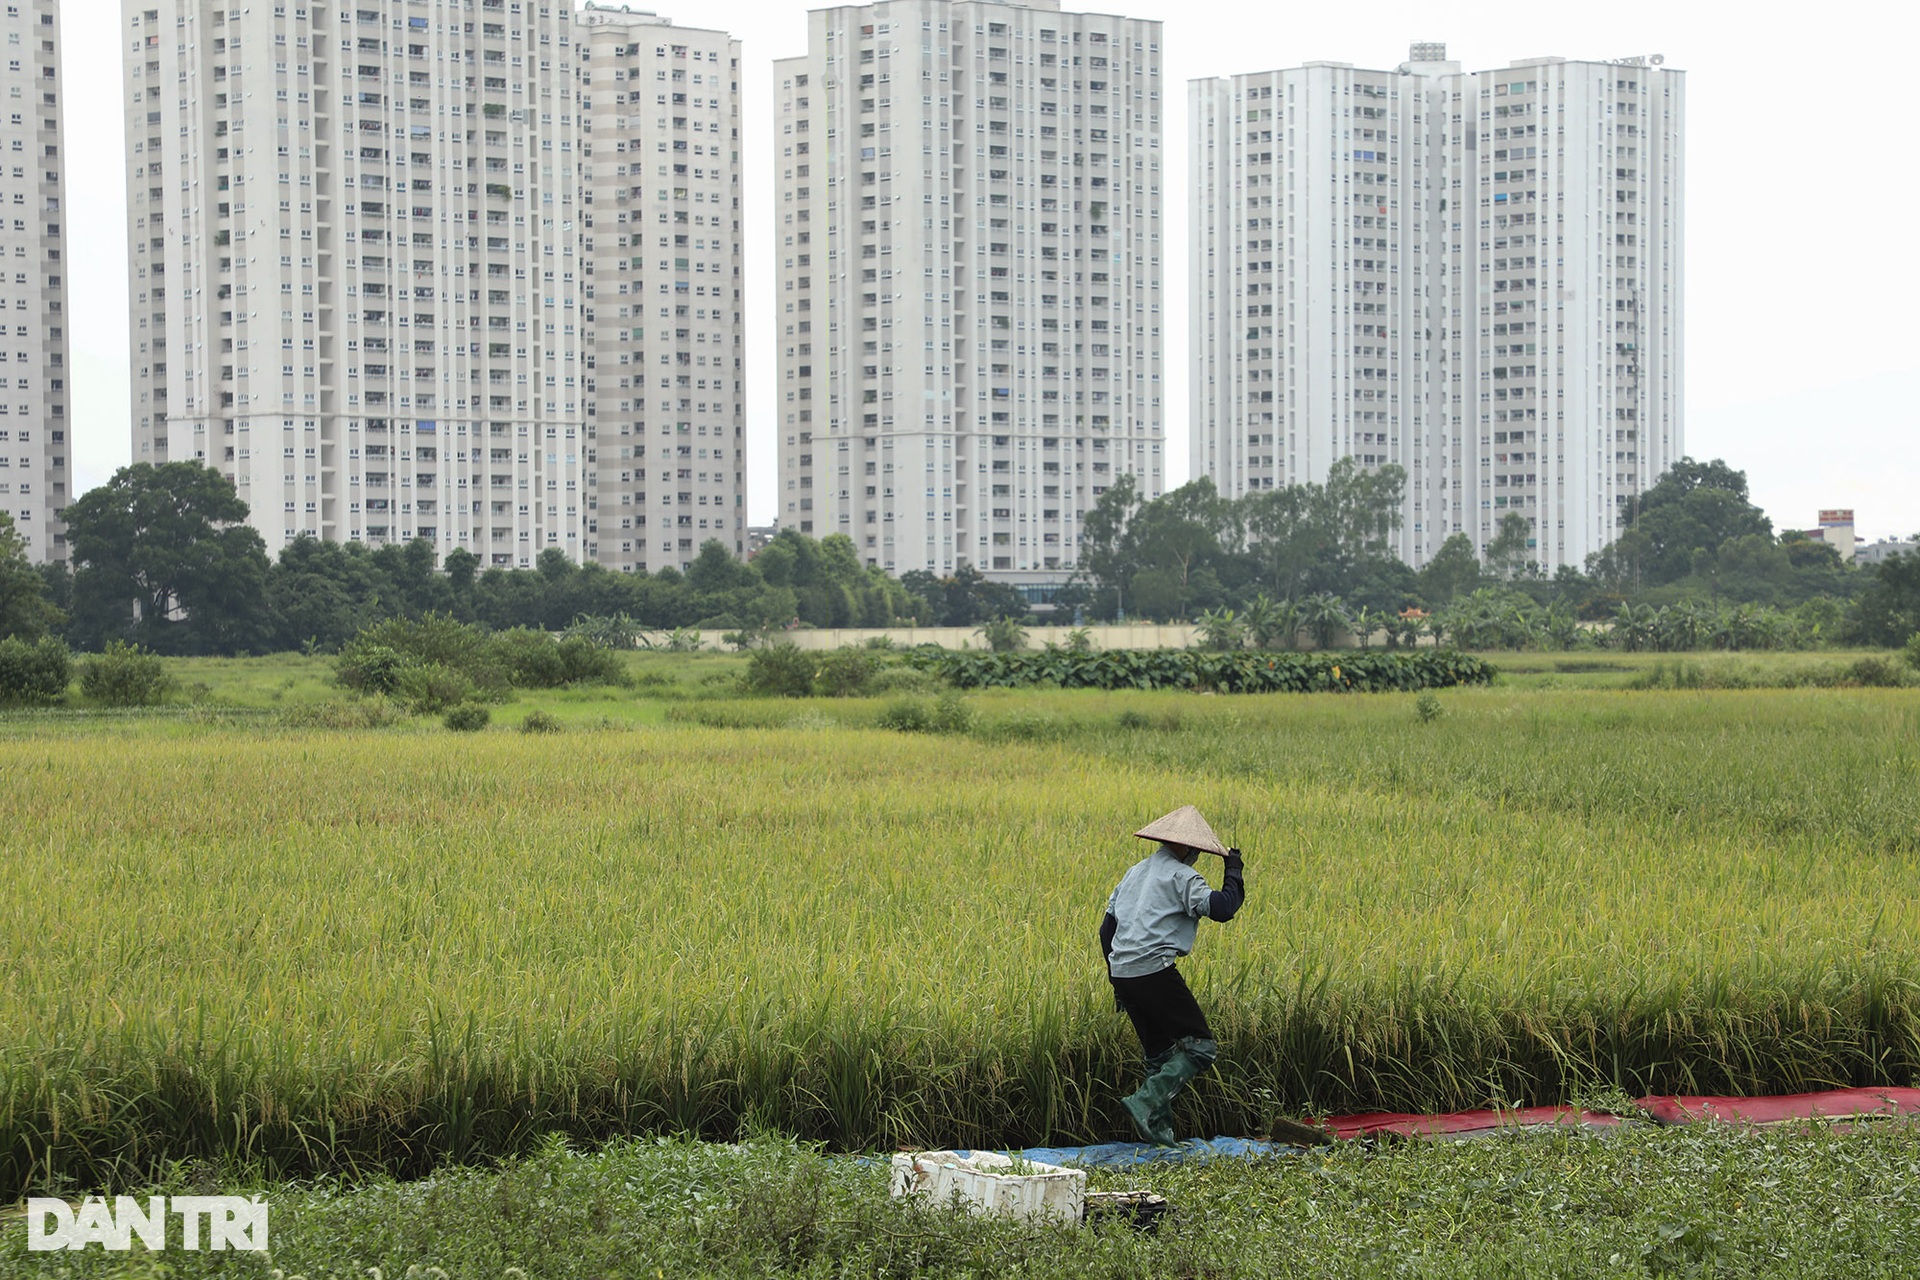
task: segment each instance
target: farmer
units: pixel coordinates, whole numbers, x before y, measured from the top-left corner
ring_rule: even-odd
[[[1195,807],[1189,804],[1141,828],[1135,836],[1160,842],[1154,852],[1128,870],[1110,897],[1100,933],[1118,1006],[1128,1014],[1140,1039],[1146,1063],[1146,1082],[1123,1102],[1141,1139],[1164,1145],[1175,1143],[1170,1101],[1179,1090],[1212,1063],[1218,1049],[1204,1014],[1174,965],[1191,950],[1199,920],[1231,921],[1244,900],[1243,864],[1239,849],[1225,847]],[[1223,887],[1214,891],[1193,865],[1202,850],[1224,858]]]

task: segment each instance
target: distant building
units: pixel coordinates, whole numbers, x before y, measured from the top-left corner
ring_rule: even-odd
[[[1853,563],[1856,558],[1856,542],[1854,522],[1854,511],[1850,509],[1824,509],[1819,512],[1819,527],[1804,531],[1809,540],[1821,541],[1834,548],[1843,564]]]
[[[574,24],[570,5],[431,5],[375,0],[344,6],[151,0],[124,6],[133,461],[198,460],[232,478],[271,554],[300,536],[377,544],[426,539],[443,554],[464,547],[488,566],[527,567],[547,548],[582,559],[585,527],[583,279]]]
[[[1920,549],[1920,543],[1911,540],[1881,539],[1869,544],[1860,545],[1856,548],[1853,558],[1854,563],[1863,567],[1882,563],[1893,555],[1911,555]]]
[[[1416,44],[1398,68],[1370,70],[1332,62],[1190,82],[1190,405],[1192,474],[1211,477],[1226,497],[1323,479],[1334,462],[1351,456],[1370,469],[1397,463],[1409,477],[1396,552],[1418,566],[1458,532],[1484,551],[1509,513],[1525,516],[1541,566],[1579,565],[1614,539],[1625,504],[1683,455],[1682,369],[1685,76],[1651,57],[1601,62],[1539,57],[1469,74],[1438,44]]]
[[[587,553],[606,566],[630,572],[689,567],[705,542],[718,539],[737,557],[747,556],[744,418],[743,288],[739,41],[725,32],[674,27],[669,19],[623,7],[589,5],[577,14],[585,186],[583,255],[592,268],[585,282],[590,483],[587,519]]]
[[[123,6],[134,461],[198,460],[232,478],[270,552],[301,536],[378,545],[417,539],[474,553],[486,566],[527,567],[547,549],[631,571],[687,566],[709,538],[745,555],[739,42],[626,8],[494,0],[358,0],[353,4],[208,5],[195,0],[143,0]]]
[[[67,560],[66,529],[58,514],[75,495],[70,494],[69,336],[73,319],[64,309],[72,248],[66,237],[63,207],[64,166],[60,7],[56,0],[29,0],[7,5],[0,27],[6,33],[11,57],[6,76],[12,107],[0,130],[13,158],[13,214],[0,220],[0,251],[12,264],[14,276],[0,297],[14,314],[15,323],[4,329],[5,391],[0,393],[0,467],[0,509],[11,517],[29,558],[36,563]]]
[[[1161,23],[1060,9],[1058,0],[1018,4],[957,0],[898,0],[812,10],[807,53],[774,62],[779,492],[780,525],[816,537],[847,534],[864,562],[897,574],[920,569],[948,576],[966,565],[1020,589],[1054,590],[1076,567],[1084,515],[1120,476],[1132,474],[1144,497],[1160,496],[1163,473],[1163,281]]]

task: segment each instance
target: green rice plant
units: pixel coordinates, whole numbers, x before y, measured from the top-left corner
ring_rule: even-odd
[[[678,1131],[731,1139],[757,1124],[840,1148],[1009,1147],[1124,1137],[1118,1098],[1138,1084],[1138,1044],[1109,997],[1094,935],[1111,884],[1146,847],[1128,834],[1149,817],[1190,802],[1247,855],[1248,904],[1182,964],[1224,1047],[1220,1063],[1179,1101],[1183,1132],[1251,1133],[1273,1114],[1560,1101],[1599,1090],[1755,1093],[1914,1081],[1920,1066],[1920,808],[1911,770],[1920,724],[1907,690],[1525,691],[1464,688],[1433,725],[1414,726],[1400,698],[989,690],[968,696],[983,726],[1024,714],[1051,717],[1048,735],[893,733],[852,726],[883,703],[674,702],[681,717],[633,734],[574,734],[565,753],[525,735],[289,729],[270,719],[28,719],[0,736],[0,919],[11,977],[0,1002],[0,1201],[37,1187],[137,1187],[180,1160],[235,1162],[283,1176],[382,1169],[403,1175],[529,1149],[548,1131],[580,1140]],[[830,707],[839,727],[785,727],[795,713]],[[729,886],[687,910],[690,876]],[[1125,711],[1149,727],[1113,733]],[[686,715],[738,716],[719,728]]]

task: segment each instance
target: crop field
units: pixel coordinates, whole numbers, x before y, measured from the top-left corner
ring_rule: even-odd
[[[1063,1143],[1121,1138],[1139,1050],[1107,992],[1095,935],[1108,889],[1146,846],[1127,832],[1189,801],[1247,853],[1249,904],[1230,926],[1206,925],[1186,970],[1224,1045],[1220,1067],[1181,1099],[1185,1132],[1257,1133],[1274,1114],[1552,1102],[1599,1091],[1772,1092],[1917,1080],[1920,1057],[1920,696],[1911,691],[1794,689],[1711,693],[1503,687],[1446,691],[1423,718],[1412,695],[1203,695],[995,691],[967,696],[967,723],[946,734],[881,729],[888,701],[724,698],[693,666],[674,676],[677,700],[639,690],[547,699],[567,728],[540,736],[496,728],[462,736],[426,722],[359,731],[292,727],[268,717],[15,718],[0,725],[0,1202],[36,1187],[141,1186],[175,1162],[203,1156],[289,1177],[314,1172],[418,1174],[445,1161],[529,1151],[551,1130],[592,1142],[617,1134],[783,1132],[841,1149]]]

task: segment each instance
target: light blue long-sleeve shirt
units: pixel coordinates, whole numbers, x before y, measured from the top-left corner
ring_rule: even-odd
[[[1112,975],[1121,978],[1144,977],[1167,968],[1192,950],[1199,919],[1208,915],[1213,890],[1204,877],[1161,845],[1151,855],[1129,868],[1110,897],[1107,910],[1118,922],[1109,957]]]

